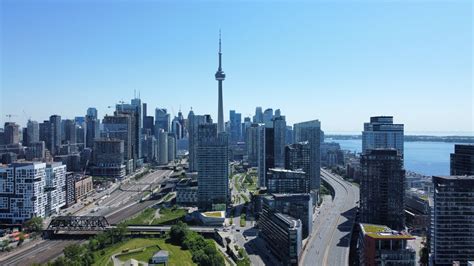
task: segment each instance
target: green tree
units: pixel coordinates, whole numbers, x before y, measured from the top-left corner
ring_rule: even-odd
[[[64,255],[67,261],[70,262],[74,262],[76,261],[79,262],[83,260],[81,258],[86,251],[84,247],[78,244],[72,244],[70,245],[65,247],[64,250]]]
[[[188,228],[186,224],[180,221],[177,224],[173,225],[170,229],[170,238],[173,243],[181,244],[184,240],[185,239],[188,232]]]
[[[29,220],[24,223],[24,228],[29,232],[41,232],[43,229],[43,219],[40,217],[33,217],[33,218]]]
[[[18,236],[19,240],[18,242],[18,246],[19,246],[24,242],[25,238],[25,236],[23,232],[21,232]]]
[[[9,241],[5,239],[6,240],[4,240],[0,242],[0,246],[3,252],[5,249],[5,248],[9,246]]]

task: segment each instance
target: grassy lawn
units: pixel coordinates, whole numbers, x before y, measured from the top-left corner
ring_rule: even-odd
[[[160,248],[157,244],[156,246],[151,246],[144,249],[143,251],[129,254],[117,256],[122,262],[126,262],[127,260],[134,259],[139,261],[148,262],[151,257],[157,252],[161,249]]]
[[[160,218],[154,219],[152,223],[154,225],[156,225],[168,223],[174,221],[179,220],[185,216],[187,212],[187,211],[183,209],[179,209],[169,208],[171,209],[166,208],[162,208],[161,210],[160,208]]]
[[[147,208],[138,215],[124,222],[128,225],[147,225],[153,220],[155,213],[156,210],[153,208]]]
[[[103,250],[104,255],[100,254],[102,251],[94,252],[96,259],[94,265],[100,266],[101,265],[108,265],[109,259],[113,254],[120,253],[124,250],[128,249],[130,250],[142,247],[149,246],[159,246],[160,248],[169,252],[169,265],[195,265],[192,261],[191,253],[186,250],[182,250],[180,246],[176,246],[165,242],[165,239],[161,238],[135,238],[129,240],[125,242],[119,243]],[[136,252],[137,258],[132,255],[126,259],[134,258],[137,259],[141,257],[143,261],[148,262],[148,259],[144,259],[148,251],[145,252],[137,253]]]

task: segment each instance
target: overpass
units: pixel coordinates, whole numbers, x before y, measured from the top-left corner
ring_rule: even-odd
[[[45,231],[45,235],[51,236],[58,235],[94,235],[105,231],[114,229],[118,227],[118,225],[108,223],[107,219],[103,216],[60,216],[53,218]],[[126,228],[129,233],[158,233],[170,231],[172,225],[127,225]],[[199,233],[206,234],[213,233],[217,230],[222,229],[222,227],[191,226],[190,226],[189,230]]]

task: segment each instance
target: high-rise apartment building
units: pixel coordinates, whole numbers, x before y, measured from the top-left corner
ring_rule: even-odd
[[[76,128],[76,124],[74,120],[68,119],[66,119],[64,125],[64,139],[67,143],[72,144],[76,144],[77,142]]]
[[[319,119],[310,121],[294,124],[294,131],[295,143],[302,142],[308,142],[310,151],[310,164],[309,171],[310,185],[314,197],[314,191],[319,191],[320,185],[320,169],[321,165],[320,150],[320,141],[321,125]],[[316,202],[316,196],[313,200]]]
[[[453,262],[459,262],[456,265],[467,265],[468,261],[474,261],[474,175],[469,176],[433,176],[434,193],[433,200],[433,206],[431,211],[432,219],[430,244],[431,242],[431,252],[434,265],[455,265]]]
[[[167,143],[168,145],[167,150],[168,154],[167,159],[168,157],[168,162],[172,162],[176,159],[177,145],[176,135],[173,133],[168,133],[168,139]]]
[[[272,123],[273,121],[274,145],[274,166],[278,168],[284,168],[285,162],[286,129],[286,124],[285,117],[280,115],[274,117]]]
[[[3,180],[0,190],[0,220],[2,223],[15,224],[21,224],[34,216],[45,217],[46,213],[47,199],[45,192],[46,170],[46,164],[38,162],[15,163],[5,166],[0,166],[0,180]]]
[[[364,223],[381,224],[397,230],[401,230],[405,227],[404,212],[404,195],[405,171],[403,168],[403,160],[400,154],[394,149],[377,149],[373,150],[369,150],[361,156],[362,174],[360,185],[360,220]]]
[[[289,145],[285,146],[285,169],[294,170],[299,170],[303,172],[307,181],[307,191],[304,193],[309,193],[310,189],[311,182],[310,175],[311,164],[310,155],[310,146],[308,142],[302,142]]]
[[[102,137],[114,139],[123,140],[124,144],[124,159],[127,161],[133,159],[132,150],[134,143],[132,140],[132,131],[131,116],[124,114],[117,114],[113,116],[106,115],[103,119],[103,128]]]
[[[93,156],[90,169],[91,175],[96,176],[104,177],[112,179],[125,177],[126,173],[126,169],[124,157],[124,140],[120,139],[112,138],[95,138],[94,143]]]
[[[97,138],[100,138],[100,121],[97,116],[98,114],[96,109],[91,107],[87,109],[87,113],[85,119],[86,128],[86,132],[85,143],[87,148],[93,148],[94,144],[94,140]]]
[[[248,128],[247,127],[245,140],[246,146],[247,158],[249,165],[253,167],[258,165],[258,132],[259,124],[252,123]]]
[[[368,150],[373,149],[382,149],[393,148],[397,150],[403,158],[404,150],[404,124],[393,124],[393,116],[377,116],[375,117],[371,117],[369,123],[364,123],[364,130],[362,133],[362,154],[367,153]]]
[[[196,172],[198,168],[197,161],[197,156],[198,138],[199,140],[198,133],[198,129],[199,125],[205,124],[212,123],[212,118],[208,115],[195,115],[193,111],[191,110],[188,115],[188,119],[189,145],[189,172]]]
[[[474,175],[474,144],[456,144],[454,153],[450,154],[450,175]]]
[[[203,124],[198,127],[197,163],[198,169],[198,205],[200,209],[207,210],[215,210],[220,209],[224,211],[229,200],[229,183],[228,185],[229,165],[228,136],[225,132],[218,133],[217,124]]]
[[[46,200],[45,215],[48,216],[58,213],[60,208],[66,205],[66,166],[61,163],[55,162],[46,165],[46,175],[44,189]]]
[[[131,130],[131,136],[132,158],[135,161],[142,157],[141,143],[143,139],[142,134],[142,112],[141,107],[142,107],[140,99],[134,98],[136,99],[132,99],[130,104],[121,103],[116,105],[116,109],[115,114],[124,114],[130,116]]]

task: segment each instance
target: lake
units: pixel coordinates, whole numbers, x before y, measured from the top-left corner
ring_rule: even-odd
[[[436,175],[450,175],[450,153],[454,153],[454,147],[455,143],[437,142],[405,142],[404,149],[404,164],[406,169],[415,172],[429,176]],[[326,140],[339,143],[342,149],[360,153],[362,149],[362,140],[360,139],[343,140],[331,139]]]

